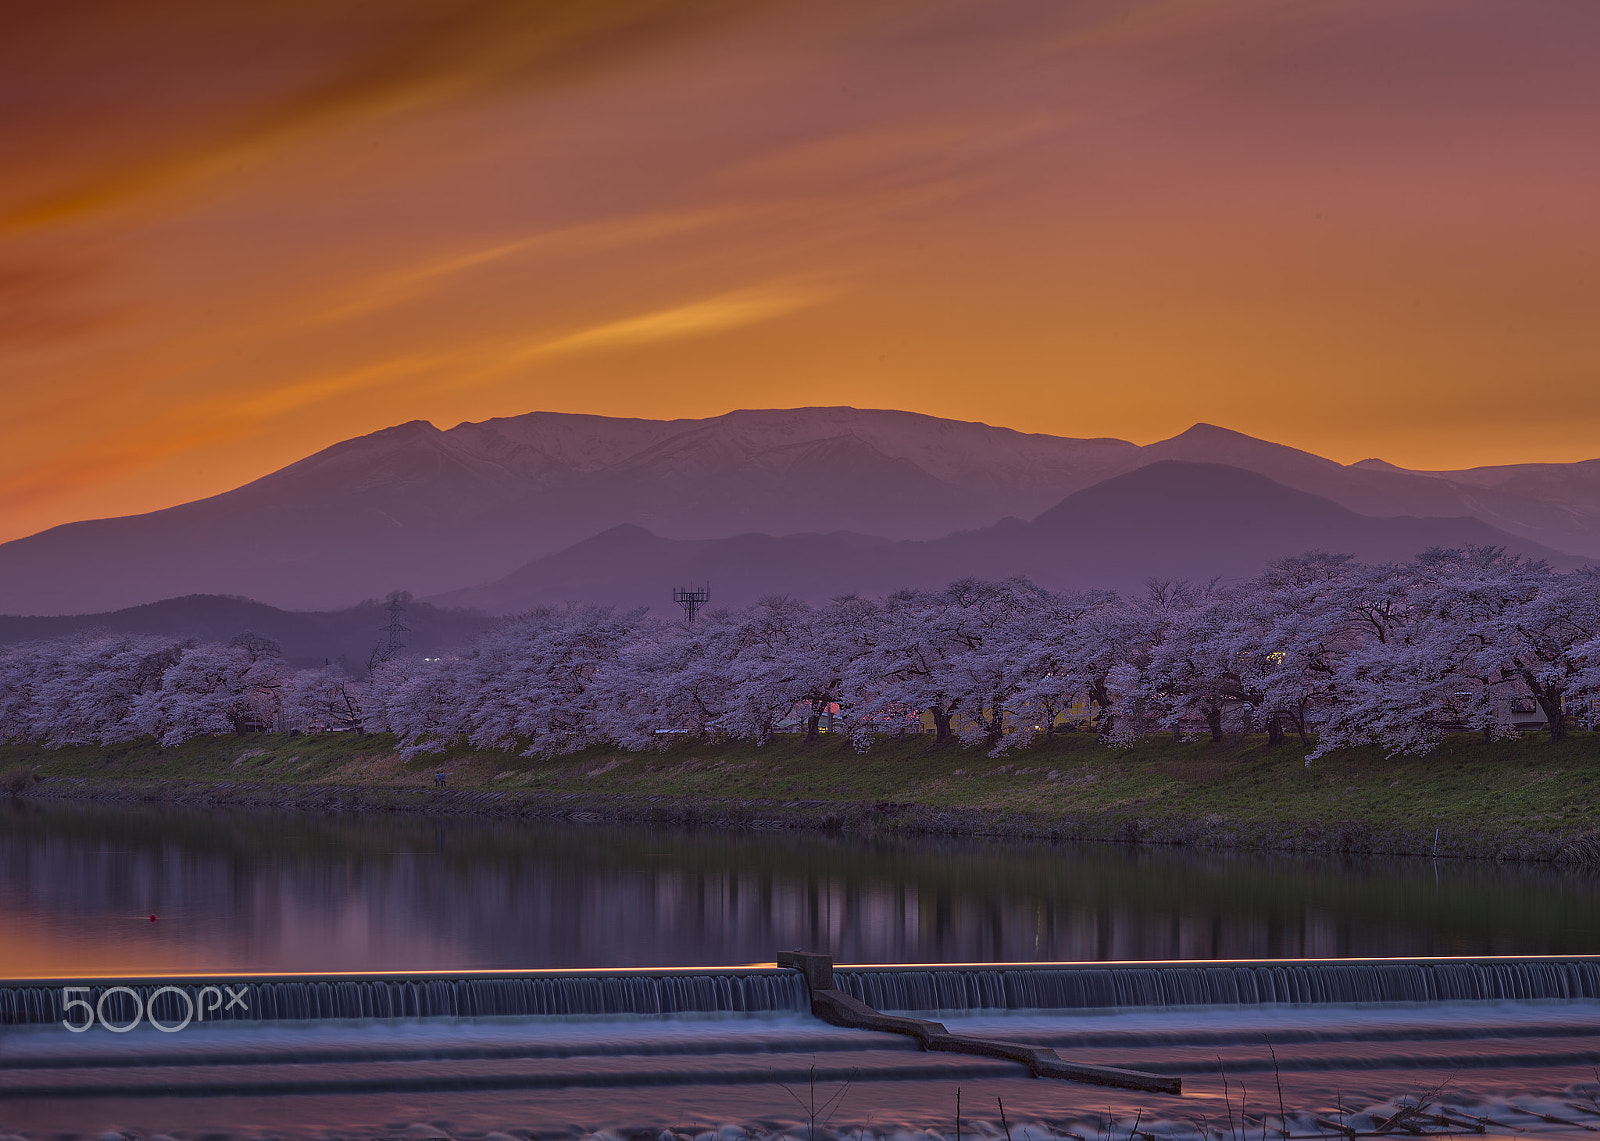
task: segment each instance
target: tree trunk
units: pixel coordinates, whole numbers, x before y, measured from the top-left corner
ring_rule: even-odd
[[[1297,733],[1303,745],[1310,747],[1311,743],[1306,725],[1306,721],[1303,715],[1297,716],[1294,720],[1294,725]]]
[[[1003,704],[996,698],[992,700],[991,708],[993,712],[991,717],[987,719],[986,730],[986,747],[991,750],[997,747],[1004,733],[1005,716]]]
[[[1538,699],[1549,723],[1552,742],[1565,739],[1567,729],[1565,713],[1558,693],[1552,699],[1541,695]]]
[[[821,719],[821,712],[813,712],[808,716],[806,726],[805,742],[809,744],[820,740],[819,726]]]
[[[1567,729],[1566,718],[1562,702],[1562,686],[1541,686],[1531,671],[1524,669],[1518,671],[1547,719],[1552,741],[1559,741],[1565,738]]]
[[[1089,697],[1099,711],[1095,719],[1097,734],[1102,740],[1110,738],[1115,718],[1112,709],[1109,693],[1103,681],[1098,680],[1091,682]]]
[[[1219,706],[1206,709],[1205,713],[1212,741],[1219,742],[1223,740],[1222,717],[1222,711]]]
[[[1268,718],[1266,726],[1269,746],[1277,746],[1283,743],[1285,735],[1281,715],[1275,713]]]
[[[950,736],[950,715],[940,706],[929,707],[930,713],[934,720],[936,733],[935,746],[940,746],[946,743]]]

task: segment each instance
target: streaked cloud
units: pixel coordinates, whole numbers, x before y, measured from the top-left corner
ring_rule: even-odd
[[[318,322],[346,320],[408,303],[465,275],[504,262],[540,253],[611,249],[692,233],[750,215],[750,209],[731,208],[609,219],[542,232],[519,238],[460,250],[377,275],[349,291],[350,296],[321,304],[311,318]]]
[[[821,304],[831,295],[829,290],[793,287],[742,291],[648,312],[583,329],[518,351],[516,357],[535,358],[639,346],[706,336],[745,328]]]
[[[10,52],[0,52],[0,65],[21,106],[42,110],[47,125],[51,100],[71,84],[108,98],[100,109],[112,127],[123,121],[144,135],[144,146],[93,148],[103,124],[77,122],[89,145],[45,186],[0,208],[0,234],[56,226],[145,197],[255,165],[309,135],[413,113],[499,87],[549,85],[591,74],[671,37],[738,12],[727,0],[454,0],[390,0],[334,6],[307,0],[284,0],[249,8],[182,0],[158,4],[134,2],[49,6],[8,17]],[[192,86],[194,102],[149,96],[148,78],[159,71],[162,94]],[[121,65],[140,52],[148,59],[143,77]],[[117,50],[108,78],[98,73],[113,39]],[[40,46],[48,48],[54,68],[37,63]],[[13,130],[36,126],[21,115]]]
[[[53,256],[36,260],[0,261],[0,351],[14,351],[86,335],[127,316],[129,301],[115,307],[93,294],[105,270],[105,257],[87,253],[56,252]]]

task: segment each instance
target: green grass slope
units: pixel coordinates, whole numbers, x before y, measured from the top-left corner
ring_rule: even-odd
[[[261,803],[288,807],[395,808],[508,815],[595,815],[618,820],[1001,834],[1321,850],[1432,853],[1437,830],[1439,854],[1543,859],[1583,857],[1591,830],[1600,830],[1600,734],[1577,733],[1556,744],[1541,736],[1491,743],[1460,736],[1426,757],[1385,758],[1379,749],[1346,751],[1304,766],[1304,747],[1247,737],[1217,743],[1150,740],[1133,749],[1108,749],[1086,734],[1068,734],[1000,759],[953,746],[933,751],[916,738],[880,742],[863,755],[835,737],[812,744],[784,737],[767,746],[681,741],[660,752],[630,753],[601,748],[551,761],[465,748],[406,762],[388,737],[254,735],[197,740],[163,751],[148,742],[100,748],[0,747],[0,773],[30,769],[44,779],[23,795]],[[448,792],[434,788],[433,773],[448,772]]]

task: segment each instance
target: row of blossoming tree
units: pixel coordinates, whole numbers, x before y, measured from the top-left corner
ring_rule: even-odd
[[[337,668],[291,671],[270,641],[246,634],[223,646],[138,635],[99,635],[19,645],[0,652],[0,740],[60,745],[153,737],[168,746],[192,737],[268,727],[393,732],[409,756],[457,743],[549,756],[594,746],[657,747],[683,733],[764,743],[786,729],[815,737],[828,722],[864,749],[884,734],[922,733],[1002,753],[1063,731],[1089,730],[1111,745],[1128,745],[1154,732],[1185,736],[1263,731],[1274,744],[1295,733],[1315,757],[1340,747],[1379,744],[1392,753],[1426,752],[1451,731],[1509,736],[1531,716],[1559,740],[1571,726],[1593,727],[1600,708],[1600,568],[1563,573],[1492,547],[1429,551],[1407,564],[1366,565],[1346,556],[1313,553],[1275,563],[1250,582],[1200,585],[1153,581],[1131,598],[1104,591],[1054,593],[1023,579],[958,581],[942,591],[903,591],[883,598],[843,597],[817,607],[787,597],[705,614],[691,625],[586,604],[544,609],[505,620],[456,656],[394,658],[358,682]]]

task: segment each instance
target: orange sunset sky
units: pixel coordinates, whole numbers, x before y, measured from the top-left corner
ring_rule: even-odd
[[[1600,3],[1589,0],[784,0],[69,0],[5,6],[0,54],[0,540],[74,519],[146,510],[224,490],[346,437],[418,417],[443,425],[540,409],[665,418],[804,403],[896,407],[1044,432],[1152,441],[1206,420],[1350,462],[1371,455],[1418,468],[1600,456]]]

